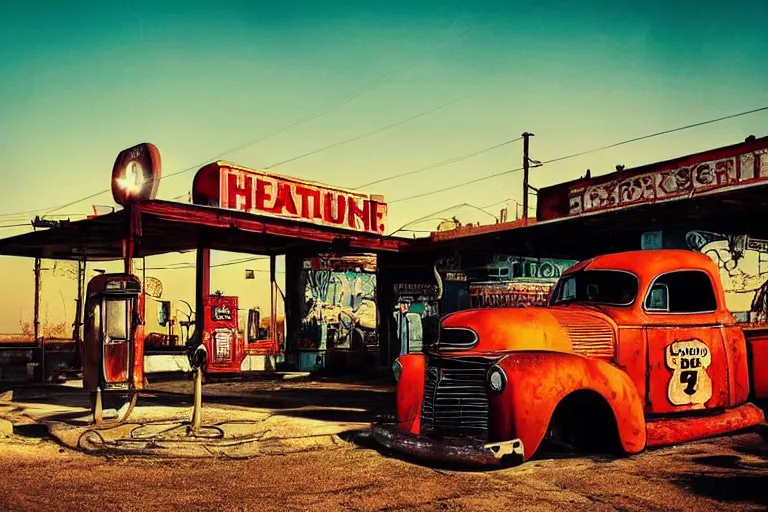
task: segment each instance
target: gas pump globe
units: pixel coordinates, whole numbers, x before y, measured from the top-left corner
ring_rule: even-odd
[[[85,308],[83,351],[83,387],[90,390],[94,421],[98,425],[102,424],[105,416],[111,416],[119,423],[126,419],[135,405],[138,391],[143,386],[143,345],[141,312],[142,304],[141,283],[137,277],[127,274],[105,274],[94,277],[88,284]]]

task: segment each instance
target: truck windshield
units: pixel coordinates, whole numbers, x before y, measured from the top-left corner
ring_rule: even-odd
[[[556,284],[551,300],[551,305],[575,302],[585,302],[617,306],[627,306],[633,303],[636,297],[639,285],[637,277],[624,271],[606,270],[583,270],[564,277]]]

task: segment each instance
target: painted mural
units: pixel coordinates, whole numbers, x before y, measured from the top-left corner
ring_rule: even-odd
[[[378,348],[376,298],[376,277],[375,256],[349,256],[337,257],[323,255],[317,258],[305,260],[303,272],[304,292],[304,308],[301,326],[298,335],[299,348],[322,350],[332,349],[355,350],[373,349]]]
[[[726,297],[726,305],[739,321],[754,323],[768,323],[768,241],[750,238],[746,235],[727,235],[703,231],[689,231],[685,238],[687,247],[701,252],[709,256],[718,266]]]
[[[470,281],[469,291],[470,308],[543,306],[547,304],[550,291],[565,270],[577,262],[573,260],[567,260],[540,258],[532,258],[498,254],[490,257],[487,265],[482,268],[469,269]]]

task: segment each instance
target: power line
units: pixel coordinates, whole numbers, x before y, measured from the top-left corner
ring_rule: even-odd
[[[461,203],[426,215],[424,216],[408,222],[396,230],[391,232],[387,236],[391,236],[401,231],[405,228],[412,225],[422,221],[431,220],[435,218],[436,216],[467,205],[467,203]]]
[[[27,227],[32,227],[31,223],[27,221],[27,223],[14,224],[6,225],[0,225],[0,229],[5,228]]]
[[[505,204],[508,202],[512,202],[519,205],[520,203],[514,199],[509,198],[490,204],[486,206],[480,207],[480,208],[484,210],[492,207],[500,205]]]
[[[692,124],[687,125],[621,141],[616,143],[548,160],[542,162],[537,167],[548,164],[565,160],[627,144],[664,135],[726,120],[759,112],[768,110],[768,106],[759,108]],[[406,201],[431,195],[440,193],[509,174],[522,171],[522,167],[506,171],[468,181],[433,191],[419,194],[389,201],[389,204]]]
[[[466,34],[471,29],[464,29],[457,34],[448,36],[441,42],[436,45],[422,56],[403,68],[394,71],[386,75],[376,82],[369,86],[347,95],[339,101],[325,106],[307,117],[299,119],[273,131],[231,149],[201,163],[161,177],[160,180],[195,170],[209,162],[241,150],[296,127],[300,126],[329,113],[376,89],[413,69],[428,59],[442,47],[456,37]],[[109,192],[107,189],[75,201],[58,206],[47,212],[43,216],[67,207]],[[35,213],[46,209],[41,207],[40,209],[20,213]]]
[[[410,117],[358,136],[317,149],[309,152],[265,167],[265,169],[269,169],[313,155],[342,145],[368,137],[382,132],[395,127],[403,125],[417,119],[428,115],[442,109],[463,99],[463,98],[450,101]]]
[[[215,268],[228,266],[246,263],[251,261],[267,259],[267,257],[261,256],[256,256],[254,257],[248,257],[230,260],[222,263],[210,265],[210,268]],[[174,270],[196,268],[195,264],[179,262],[181,263],[171,264],[166,266],[154,267],[146,267],[146,270]],[[267,272],[267,270],[257,270],[258,271],[262,271]]]
[[[415,195],[393,200],[394,201],[388,201],[389,204],[406,201],[439,193],[462,187],[482,181],[491,179],[523,170],[523,167],[514,169],[475,179],[440,189]]]
[[[768,110],[768,106],[725,116],[705,121],[699,122],[676,128],[666,130],[643,136],[637,137],[612,144],[577,153],[556,158],[541,162],[544,164],[553,163],[604,150],[635,142],[689,129],[706,125],[743,116]]]
[[[355,189],[359,189],[371,186],[372,185],[399,178],[409,176],[454,163],[485,153],[518,141],[522,139],[522,137],[518,137],[484,149],[475,152],[444,160],[426,167],[421,168],[416,170],[403,173],[384,178],[355,187]]]

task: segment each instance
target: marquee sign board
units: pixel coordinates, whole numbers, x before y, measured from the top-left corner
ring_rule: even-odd
[[[697,196],[706,193],[736,189],[762,183],[768,185],[768,137],[753,141],[684,157],[669,161],[601,176],[540,189],[538,196],[539,200],[538,220],[542,221],[612,210],[643,204],[663,202]]]
[[[249,169],[224,162],[217,162],[199,169],[193,184],[193,203],[267,216],[292,219],[324,226],[380,235],[384,235],[387,210],[383,197],[365,194],[287,177],[260,170]]]

